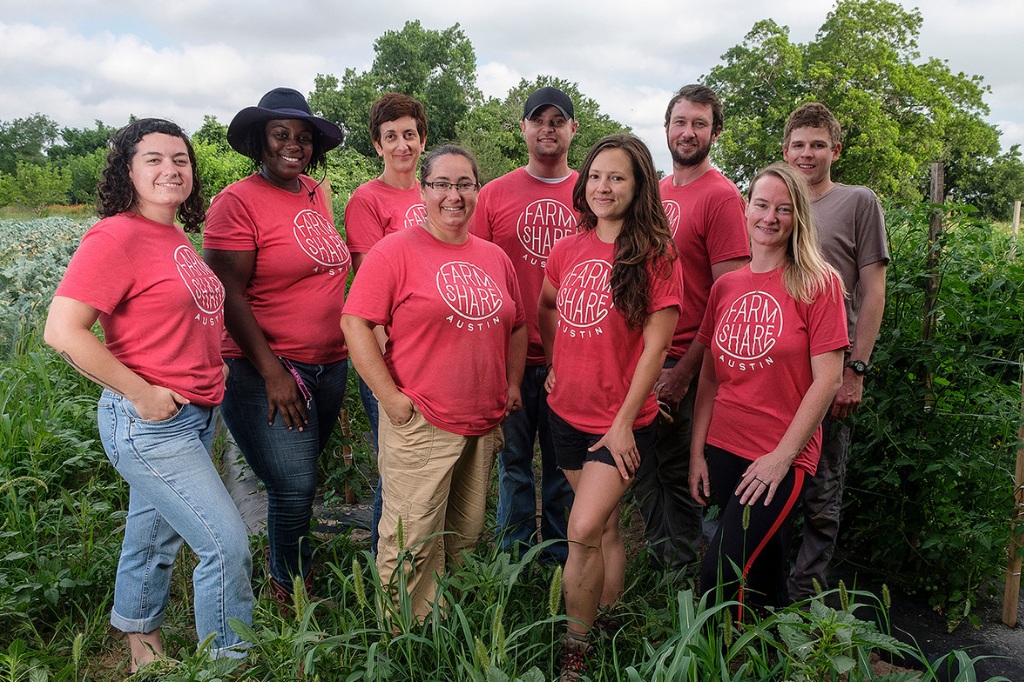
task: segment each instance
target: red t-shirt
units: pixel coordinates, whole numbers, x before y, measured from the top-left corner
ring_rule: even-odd
[[[422,224],[425,216],[425,209],[418,186],[406,190],[392,187],[377,178],[358,187],[353,193],[346,206],[344,215],[346,240],[349,250],[354,253],[365,253],[385,235]]]
[[[629,328],[623,315],[614,307],[610,281],[615,245],[602,242],[592,230],[563,238],[551,250],[545,274],[557,291],[558,321],[552,356],[555,388],[548,398],[549,407],[573,427],[587,433],[602,434],[608,430],[625,399],[644,346],[643,330]],[[675,259],[668,280],[651,275],[648,314],[670,307],[680,307],[683,295],[683,280],[680,261]],[[644,403],[634,422],[634,429],[649,425],[658,413],[653,390]]]
[[[481,190],[471,226],[473,234],[499,245],[512,260],[527,309],[528,339],[527,364],[537,366],[545,364],[544,350],[539,331],[536,304],[539,298],[544,275],[544,270],[551,247],[560,239],[577,231],[578,216],[573,210],[572,192],[579,173],[573,170],[568,178],[554,183],[546,182],[530,175],[525,168],[520,168],[486,184]]]
[[[430,423],[449,432],[467,436],[484,435],[500,423],[504,416],[508,386],[506,368],[512,329],[525,323],[524,308],[513,268],[507,256],[496,246],[471,235],[465,244],[455,245],[442,242],[421,227],[390,234],[369,251],[353,283],[344,312],[383,326],[389,340],[383,357],[396,386],[412,400]]]
[[[669,356],[680,358],[691,344],[702,321],[713,281],[711,266],[727,260],[749,256],[749,236],[746,229],[743,199],[736,187],[717,170],[712,169],[693,182],[683,186],[674,186],[672,176],[665,177],[659,185],[661,197],[679,253],[686,282],[683,304]]]
[[[308,190],[295,194],[274,186],[257,174],[230,185],[215,197],[208,212],[204,234],[204,248],[231,251],[256,251],[256,259],[244,296],[274,353],[299,362],[318,364],[338,361],[347,357],[340,321],[351,258],[349,251],[331,221],[323,192],[317,186],[311,199]],[[244,354],[226,332],[221,346],[224,357],[240,358]],[[306,176],[300,176],[303,187],[313,188],[317,184]]]
[[[721,276],[712,289],[706,314],[697,339],[711,349],[716,376],[720,383],[714,402],[707,442],[744,458],[753,460],[773,450],[783,437],[812,381],[811,356],[847,348],[845,305],[835,277],[834,295],[821,295],[811,304],[797,302],[784,290],[782,268],[765,273],[753,273],[748,266]],[[820,426],[792,464],[814,475],[820,455],[821,432]]]
[[[117,359],[149,383],[174,390],[199,406],[219,405],[224,395],[223,363],[219,350],[223,324],[224,290],[218,278],[197,255],[181,228],[154,222],[138,215],[126,213],[99,221],[85,235],[55,293],[97,308],[106,346]]]

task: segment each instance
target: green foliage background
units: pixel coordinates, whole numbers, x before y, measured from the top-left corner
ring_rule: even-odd
[[[1020,368],[1024,273],[1006,233],[954,206],[940,207],[949,217],[940,244],[939,332],[927,343],[921,340],[927,223],[930,205],[887,209],[894,261],[889,273],[889,305],[866,403],[856,422],[857,448],[851,462],[841,559],[903,591],[922,591],[955,622],[967,615],[982,589],[1002,575],[1013,491],[1012,468],[1020,406]],[[108,464],[95,437],[95,388],[42,345],[40,334],[45,307],[87,223],[49,219],[0,222],[0,677],[13,680],[120,679],[123,656],[107,625],[127,488]],[[246,637],[255,644],[245,667],[194,653],[189,573],[195,560],[187,550],[179,556],[164,633],[169,653],[178,663],[162,672],[166,680],[296,679],[300,671],[314,679],[457,680],[541,680],[553,677],[558,635],[564,627],[557,573],[528,556],[515,560],[486,543],[441,584],[453,612],[415,626],[402,608],[392,614],[396,629],[380,625],[387,598],[362,543],[344,535],[318,544],[317,591],[332,601],[312,606],[300,598],[296,616],[283,618],[271,601],[261,601]],[[596,680],[709,679],[728,669],[735,680],[836,679],[845,671],[872,680],[869,652],[879,649],[908,655],[924,677],[896,676],[887,680],[940,679],[920,654],[888,637],[884,599],[846,593],[838,610],[816,602],[737,629],[729,603],[712,608],[648,566],[642,555],[631,558],[619,634],[599,637]],[[340,458],[329,457],[323,479],[338,487],[358,472],[344,471]],[[972,658],[958,653],[964,680],[978,679]],[[927,374],[933,375],[930,411],[923,408]],[[263,539],[255,539],[254,554],[261,557]],[[350,410],[358,411],[353,389]],[[257,567],[256,585],[265,580]]]

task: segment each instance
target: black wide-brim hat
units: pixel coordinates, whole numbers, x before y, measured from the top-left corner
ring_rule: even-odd
[[[245,154],[244,142],[251,127],[256,124],[262,124],[269,120],[284,119],[297,119],[306,120],[323,135],[325,152],[339,146],[343,139],[342,130],[335,124],[323,118],[314,116],[305,98],[298,91],[288,88],[275,88],[264,95],[256,107],[247,107],[236,114],[228,127],[227,138],[231,147],[240,153]]]

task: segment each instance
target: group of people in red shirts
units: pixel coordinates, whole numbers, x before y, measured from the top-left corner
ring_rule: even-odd
[[[783,142],[784,159],[751,179],[746,201],[707,157],[723,126],[722,105],[709,88],[689,84],[673,96],[664,125],[674,173],[660,180],[648,148],[632,134],[608,135],[593,146],[578,172],[568,166],[567,153],[578,126],[571,97],[554,87],[541,87],[526,100],[520,125],[530,158],[527,165],[482,186],[473,154],[451,143],[426,151],[427,122],[423,104],[397,92],[382,96],[369,110],[370,131],[384,173],[355,190],[344,211],[344,240],[335,228],[329,198],[313,176],[343,137],[338,126],[313,114],[301,93],[278,87],[231,120],[227,141],[253,162],[254,174],[225,188],[204,212],[193,150],[181,129],[166,121],[144,118],[116,133],[100,190],[100,220],[83,238],[52,303],[44,338],[77,369],[104,388],[97,415],[105,452],[129,485],[130,503],[110,622],[129,636],[132,671],[162,654],[160,633],[176,551],[186,541],[201,558],[194,574],[197,635],[213,635],[211,655],[244,656],[247,644],[227,625],[231,617],[250,623],[254,596],[245,527],[210,462],[215,406],[267,492],[268,570],[272,594],[285,605],[299,580],[312,591],[310,529],[318,459],[338,419],[350,360],[358,375],[379,467],[371,542],[383,584],[404,589],[418,618],[445,607],[434,578],[476,545],[483,533],[494,464],[498,461],[497,546],[521,555],[538,543],[540,559],[562,565],[567,620],[560,653],[561,680],[579,680],[587,669],[593,629],[609,626],[625,583],[626,554],[619,528],[620,501],[631,490],[644,519],[651,563],[674,579],[696,578],[713,599],[737,599],[742,607],[781,606],[827,586],[825,571],[834,547],[849,431],[842,421],[859,403],[881,317],[888,254],[881,211],[871,190],[832,183],[830,170],[841,149],[839,124],[825,107],[811,102],[792,113]],[[786,521],[803,498],[806,520],[800,554],[789,572]],[[719,522],[701,561],[704,505],[720,507]],[[201,260],[183,234],[205,222]],[[533,464],[539,440],[540,508]],[[99,319],[106,341],[90,332]]]

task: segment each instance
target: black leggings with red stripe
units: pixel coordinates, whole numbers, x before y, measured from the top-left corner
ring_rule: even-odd
[[[750,461],[715,446],[707,445],[705,452],[708,464],[713,499],[720,507],[719,525],[702,565],[701,588],[704,593],[710,591],[709,605],[719,601],[737,599],[742,605],[757,608],[769,606],[779,608],[790,604],[787,590],[786,557],[782,529],[800,498],[806,477],[803,469],[791,468],[780,484],[771,503],[765,507],[762,496],[751,508],[747,528],[743,528],[743,508],[734,492]],[[721,586],[721,595],[715,592]]]

